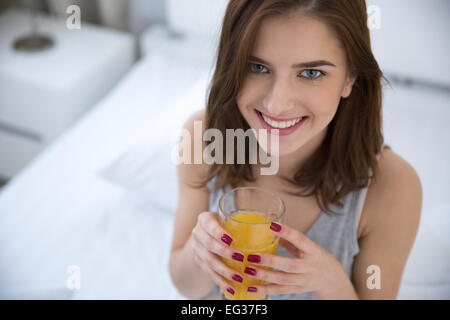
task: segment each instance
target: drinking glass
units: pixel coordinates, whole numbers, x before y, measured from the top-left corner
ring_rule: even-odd
[[[239,187],[231,190],[223,194],[219,200],[219,212],[220,222],[222,226],[231,236],[233,240],[230,246],[241,251],[244,255],[244,261],[242,262],[227,259],[222,257],[222,261],[231,268],[239,272],[243,275],[243,283],[238,283],[225,279],[236,289],[234,295],[227,292],[222,292],[222,298],[233,300],[254,300],[267,299],[266,295],[246,291],[248,287],[254,285],[263,284],[267,282],[250,277],[244,273],[244,269],[248,266],[256,266],[246,260],[249,254],[263,253],[276,254],[279,241],[279,237],[274,234],[270,229],[271,222],[281,222],[285,213],[285,205],[278,195],[266,189],[257,187]],[[267,267],[262,268],[271,269]]]

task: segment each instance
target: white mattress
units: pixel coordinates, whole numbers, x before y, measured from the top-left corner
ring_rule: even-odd
[[[175,299],[182,298],[171,284],[167,268],[173,221],[173,211],[177,198],[172,167],[159,168],[163,163],[156,163],[152,171],[145,167],[134,171],[129,179],[117,179],[121,161],[137,161],[135,166],[152,163],[151,149],[156,146],[151,138],[153,128],[163,130],[163,126],[156,121],[169,121],[171,115],[179,120],[204,99],[202,89],[210,72],[209,62],[193,61],[182,55],[183,50],[158,52],[156,44],[116,88],[89,113],[69,130],[0,192],[0,298],[116,299]],[[450,179],[447,165],[450,161],[450,150],[442,147],[450,137],[447,121],[450,115],[448,96],[433,92],[398,88],[395,92],[387,91],[384,110],[386,141],[416,167],[424,185],[424,213],[418,238],[407,266],[399,298],[450,298],[450,245],[447,231],[450,227],[447,195],[450,194]],[[169,181],[163,187],[170,191],[163,200],[168,206],[160,206],[161,199],[157,199],[155,185],[132,188],[135,176],[147,176],[160,182],[165,176]],[[81,273],[81,289],[72,291],[67,289],[66,283],[70,275],[66,273],[70,265],[79,266]],[[160,37],[161,47],[167,39]],[[415,124],[418,114],[421,120]],[[183,110],[184,104],[191,109]],[[191,47],[185,52],[193,52]]]

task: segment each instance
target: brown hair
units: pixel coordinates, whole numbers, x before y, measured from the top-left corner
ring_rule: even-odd
[[[300,196],[309,196],[314,195],[320,208],[325,212],[334,213],[329,207],[330,203],[342,206],[340,200],[349,193],[359,188],[366,187],[376,173],[377,167],[376,155],[380,153],[383,143],[381,110],[382,98],[382,88],[381,79],[385,79],[371,51],[370,34],[367,22],[366,0],[229,0],[223,22],[216,59],[216,66],[209,88],[206,111],[206,122],[205,129],[216,128],[225,136],[226,129],[250,129],[237,106],[236,97],[247,75],[249,58],[261,23],[266,17],[285,16],[300,11],[320,20],[329,26],[335,33],[346,52],[349,71],[356,79],[350,96],[341,100],[337,112],[329,125],[325,140],[315,152],[296,173],[293,178],[283,178],[301,188],[305,192],[291,193]],[[223,187],[228,184],[235,186],[243,179],[250,181],[255,181],[248,159],[249,149],[246,140],[246,164],[214,164],[209,166],[205,179],[200,184],[204,186],[217,175],[215,190]]]

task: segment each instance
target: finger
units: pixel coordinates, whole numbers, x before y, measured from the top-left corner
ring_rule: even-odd
[[[237,282],[242,283],[244,277],[240,273],[234,270],[223,263],[216,255],[211,252],[200,243],[194,243],[194,250],[198,256],[202,263],[222,276],[227,279]]]
[[[279,284],[286,285],[294,285],[307,286],[307,277],[305,274],[295,273],[290,273],[279,271],[270,270],[262,268],[258,268],[251,266],[245,268],[244,272],[250,277],[268,282],[269,283]]]
[[[303,252],[297,248],[292,244],[288,241],[282,238],[280,238],[279,243],[280,246],[284,247],[291,256],[299,258],[302,258],[303,254]]]
[[[243,261],[244,257],[243,253],[236,249],[230,247],[218,241],[214,238],[201,226],[196,226],[193,231],[194,238],[197,240],[205,247],[210,251],[218,255],[231,260],[235,260],[241,262]]]
[[[228,246],[230,246],[233,240],[231,235],[223,229],[220,225],[217,220],[217,215],[212,212],[204,212],[198,216],[198,221],[202,228],[206,230],[213,238],[224,243]]]
[[[288,226],[285,224],[283,224],[272,222],[270,228],[275,234],[291,243],[297,248],[306,253],[314,253],[317,249],[317,245],[305,235],[301,232]]]
[[[249,286],[248,291],[248,292],[252,292],[263,295],[272,294],[289,294],[294,293],[299,294],[304,293],[310,291],[310,290],[306,288],[301,286],[285,285],[272,284],[269,284],[265,285],[253,285]]]
[[[289,273],[307,273],[309,270],[309,263],[305,259],[293,258],[285,257],[270,254],[258,253],[256,254],[252,254],[247,256],[247,261],[258,265],[270,267],[275,269]]]
[[[214,282],[221,290],[225,292],[225,291],[233,295],[234,295],[235,291],[235,288],[226,281],[221,275],[216,272],[205,263],[202,260],[197,254],[195,258],[201,266],[201,267],[211,278]]]

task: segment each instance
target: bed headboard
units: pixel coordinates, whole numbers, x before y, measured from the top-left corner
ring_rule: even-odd
[[[188,36],[213,37],[217,37],[219,32],[228,1],[229,0],[166,0],[166,16],[168,27],[171,32]]]

